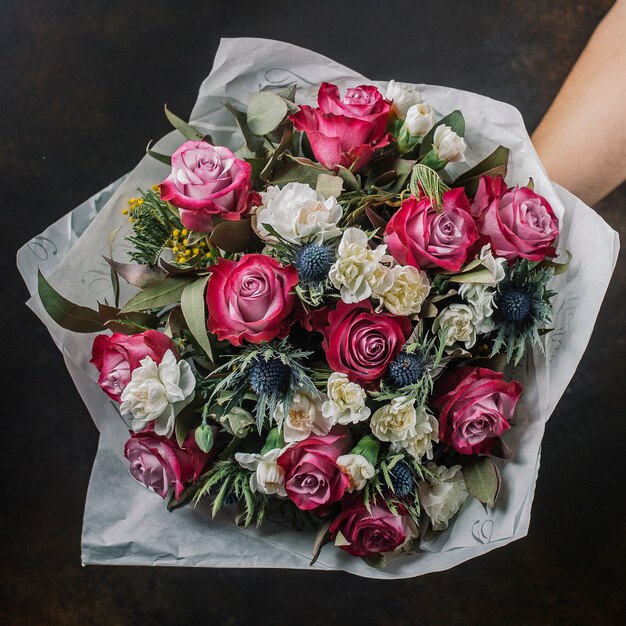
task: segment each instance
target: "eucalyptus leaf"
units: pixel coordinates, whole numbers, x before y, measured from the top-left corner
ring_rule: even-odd
[[[275,165],[283,154],[284,154],[291,144],[293,135],[293,131],[291,127],[286,127],[283,132],[282,137],[279,144],[273,152],[262,170],[259,176],[262,181],[267,183],[271,178],[271,174]]]
[[[103,257],[115,273],[123,278],[130,284],[141,289],[143,289],[165,278],[166,272],[157,266],[144,265],[131,263],[125,263],[119,262],[107,257]]]
[[[313,546],[312,553],[312,558],[309,565],[313,566],[317,560],[321,552],[322,547],[331,541],[328,533],[332,520],[328,520],[318,529]]]
[[[195,409],[188,405],[175,417],[175,436],[179,447],[183,448],[185,440],[190,432],[201,424],[201,419]]]
[[[318,177],[315,190],[326,198],[333,197],[337,197],[341,195],[343,188],[343,180],[341,177],[322,173]]]
[[[448,279],[450,282],[461,283],[475,283],[486,284],[494,282],[494,275],[489,269],[482,267],[479,269],[450,276]]]
[[[204,134],[194,128],[185,121],[173,113],[168,108],[166,103],[163,109],[168,120],[174,128],[178,130],[187,140],[199,141],[204,139]]]
[[[338,168],[338,175],[343,179],[346,190],[351,191],[357,191],[361,188],[358,180],[352,171],[340,165]]]
[[[288,113],[288,107],[284,99],[273,93],[266,91],[262,91],[253,95],[249,101],[247,113],[247,125],[254,134],[262,136],[272,132],[285,118]]]
[[[263,137],[254,134],[250,129],[248,125],[246,113],[239,110],[229,103],[223,102],[223,106],[233,115],[243,135],[246,146],[250,152],[255,153],[263,146],[264,142]]]
[[[158,161],[171,167],[171,156],[166,155],[153,151],[151,148],[152,141],[150,141],[146,148],[146,153],[153,158]]]
[[[210,241],[219,248],[227,252],[234,253],[245,251],[252,241],[254,236],[251,225],[251,221],[249,218],[235,221],[225,220],[217,224],[214,228],[210,236]]]
[[[468,492],[476,499],[490,507],[494,507],[500,488],[501,480],[499,470],[493,461],[487,456],[473,456],[463,459],[462,463],[464,480]]]
[[[209,276],[204,277],[188,284],[183,289],[180,302],[183,315],[193,336],[209,358],[213,360],[211,345],[208,336],[205,296],[204,296]]]
[[[119,305],[120,290],[119,277],[117,273],[113,267],[111,267],[110,272],[112,286],[114,297],[114,303],[116,307]],[[109,235],[108,243],[109,249],[109,253],[112,258],[113,254],[113,247],[115,239],[122,227],[114,228]]]
[[[457,178],[452,185],[455,187],[463,186],[469,195],[473,195],[477,190],[480,178],[485,175],[493,177],[500,176],[505,177],[507,172],[510,150],[504,146],[499,145],[491,154]]]
[[[158,309],[179,302],[184,289],[190,282],[194,280],[192,277],[179,277],[167,276],[158,282],[151,285],[141,291],[128,301],[122,310],[122,313]]]

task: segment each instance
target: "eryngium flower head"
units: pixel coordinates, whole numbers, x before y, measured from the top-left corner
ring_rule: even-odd
[[[330,269],[335,260],[335,253],[331,248],[322,244],[310,243],[303,246],[298,250],[294,264],[297,270],[301,281],[307,283],[322,282],[327,278]]]
[[[387,376],[391,383],[396,387],[403,387],[417,383],[425,372],[425,368],[422,357],[419,353],[413,353],[401,352],[390,364],[387,372]]]
[[[256,358],[253,362],[248,371],[248,379],[253,391],[258,395],[268,395],[283,392],[288,383],[290,375],[290,369],[279,357],[274,357],[267,360],[260,358]]]

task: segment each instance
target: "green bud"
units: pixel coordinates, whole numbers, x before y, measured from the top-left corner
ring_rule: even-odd
[[[278,427],[275,427],[269,431],[265,444],[261,450],[261,454],[264,454],[269,451],[275,449],[284,447],[285,443],[284,438]]]
[[[202,424],[196,428],[195,433],[195,440],[198,446],[203,452],[207,453],[212,449],[214,441],[214,435],[213,430],[211,426],[207,424]]]
[[[350,451],[350,454],[361,455],[368,461],[375,466],[379,454],[380,444],[378,440],[371,435],[366,435],[360,439],[356,446]]]

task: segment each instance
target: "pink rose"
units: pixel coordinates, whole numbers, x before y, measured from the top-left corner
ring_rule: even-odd
[[[209,314],[208,329],[222,340],[226,340],[239,347],[244,340],[254,343],[286,337],[293,319],[292,312],[297,299],[293,292],[298,280],[297,270],[292,266],[283,267],[279,262],[268,256],[260,254],[249,254],[236,261],[220,258],[218,264],[210,268],[211,274],[206,293],[206,298]]]
[[[485,454],[489,452],[497,437],[510,427],[509,421],[513,416],[515,408],[522,391],[519,381],[505,382],[502,373],[483,368],[466,366],[457,369],[443,376],[437,383],[432,404],[439,410],[439,439],[463,454]]]
[[[348,89],[342,101],[337,85],[323,82],[318,91],[318,109],[303,104],[297,113],[290,116],[296,130],[305,132],[317,160],[328,169],[336,169],[339,165],[358,171],[363,169],[370,161],[376,150],[388,145],[391,139],[386,130],[390,103],[385,101],[376,87],[366,85]]]
[[[371,511],[368,511],[362,498],[355,497],[344,500],[342,510],[332,523],[329,529],[330,538],[334,540],[340,531],[349,544],[340,546],[353,556],[365,556],[393,551],[400,547],[409,538],[417,535],[417,529],[408,516],[403,514],[395,515],[384,504],[377,502],[371,506]]]
[[[170,338],[164,334],[155,330],[149,330],[131,336],[118,333],[110,335],[98,335],[93,342],[91,363],[97,368],[100,373],[98,383],[101,387],[113,400],[120,402],[122,392],[131,379],[133,370],[137,368],[143,358],[150,356],[156,363],[160,363],[166,351],[170,350],[177,355],[176,349]]]
[[[477,191],[471,203],[471,214],[477,220],[487,208],[496,198],[500,198],[507,190],[506,184],[501,176],[493,177],[485,175],[480,178]]]
[[[412,331],[412,325],[409,318],[375,313],[369,300],[350,304],[339,301],[335,310],[328,313],[327,323],[321,331],[324,336],[322,346],[325,351],[328,363],[333,371],[345,373],[350,380],[370,388],[376,385],[386,372],[389,362],[398,355]]]
[[[178,148],[172,156],[172,170],[170,176],[160,184],[161,198],[171,203],[180,209],[181,221],[186,228],[199,232],[211,231],[215,216],[228,220],[239,220],[248,211],[248,202],[251,185],[250,180],[252,168],[248,162],[237,158],[227,147],[215,146],[203,141],[187,141]]]
[[[547,256],[556,256],[554,243],[559,233],[558,221],[550,205],[547,200],[527,187],[510,188],[502,193],[502,188],[494,189],[493,183],[486,182],[483,186],[481,181],[472,209],[478,217],[477,223],[481,236],[490,243],[495,255],[506,258],[509,262],[521,257],[534,261],[541,261]],[[494,196],[485,208],[481,208],[490,197],[490,192]]]
[[[445,192],[440,210],[435,209],[428,198],[418,199],[412,196],[406,199],[386,226],[384,239],[390,253],[400,264],[414,266],[418,268],[431,268],[438,267],[451,271],[458,271],[465,263],[469,253],[479,236],[470,212],[469,202],[462,187]]]
[[[325,512],[327,506],[340,500],[350,483],[349,478],[336,463],[337,458],[351,450],[351,437],[347,428],[335,426],[326,436],[311,436],[287,448],[277,459],[277,463],[285,471],[285,488],[288,496],[300,510],[315,510],[319,513]]]
[[[202,452],[195,442],[193,429],[185,439],[184,450],[180,448],[174,440],[157,435],[153,432],[131,433],[131,437],[126,443],[124,453],[130,464],[130,473],[135,479],[153,490],[164,499],[167,495],[169,490],[173,485],[175,498],[179,498],[184,488],[186,483],[195,481],[207,465],[216,455],[216,448],[208,453]]]

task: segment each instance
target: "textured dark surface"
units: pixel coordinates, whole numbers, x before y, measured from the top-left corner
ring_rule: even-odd
[[[148,141],[169,130],[160,108],[165,101],[177,112],[189,111],[222,36],[262,36],[290,41],[319,51],[371,77],[435,83],[479,92],[519,107],[530,129],[537,123],[611,1],[508,1],[252,2],[101,0],[3,0],[0,6],[0,169],[2,173],[3,276],[2,451],[3,502],[1,518],[0,623],[13,625],[274,624],[497,624],[626,624],[624,593],[624,375],[623,293],[626,276],[621,258],[589,347],[577,373],[547,427],[529,537],[447,572],[398,582],[369,581],[338,573],[270,571],[80,567],[80,534],[85,494],[98,435],[45,329],[23,305],[27,294],[13,265],[16,248],[97,190],[133,167]],[[623,236],[626,225],[626,191],[623,187],[596,208]]]

